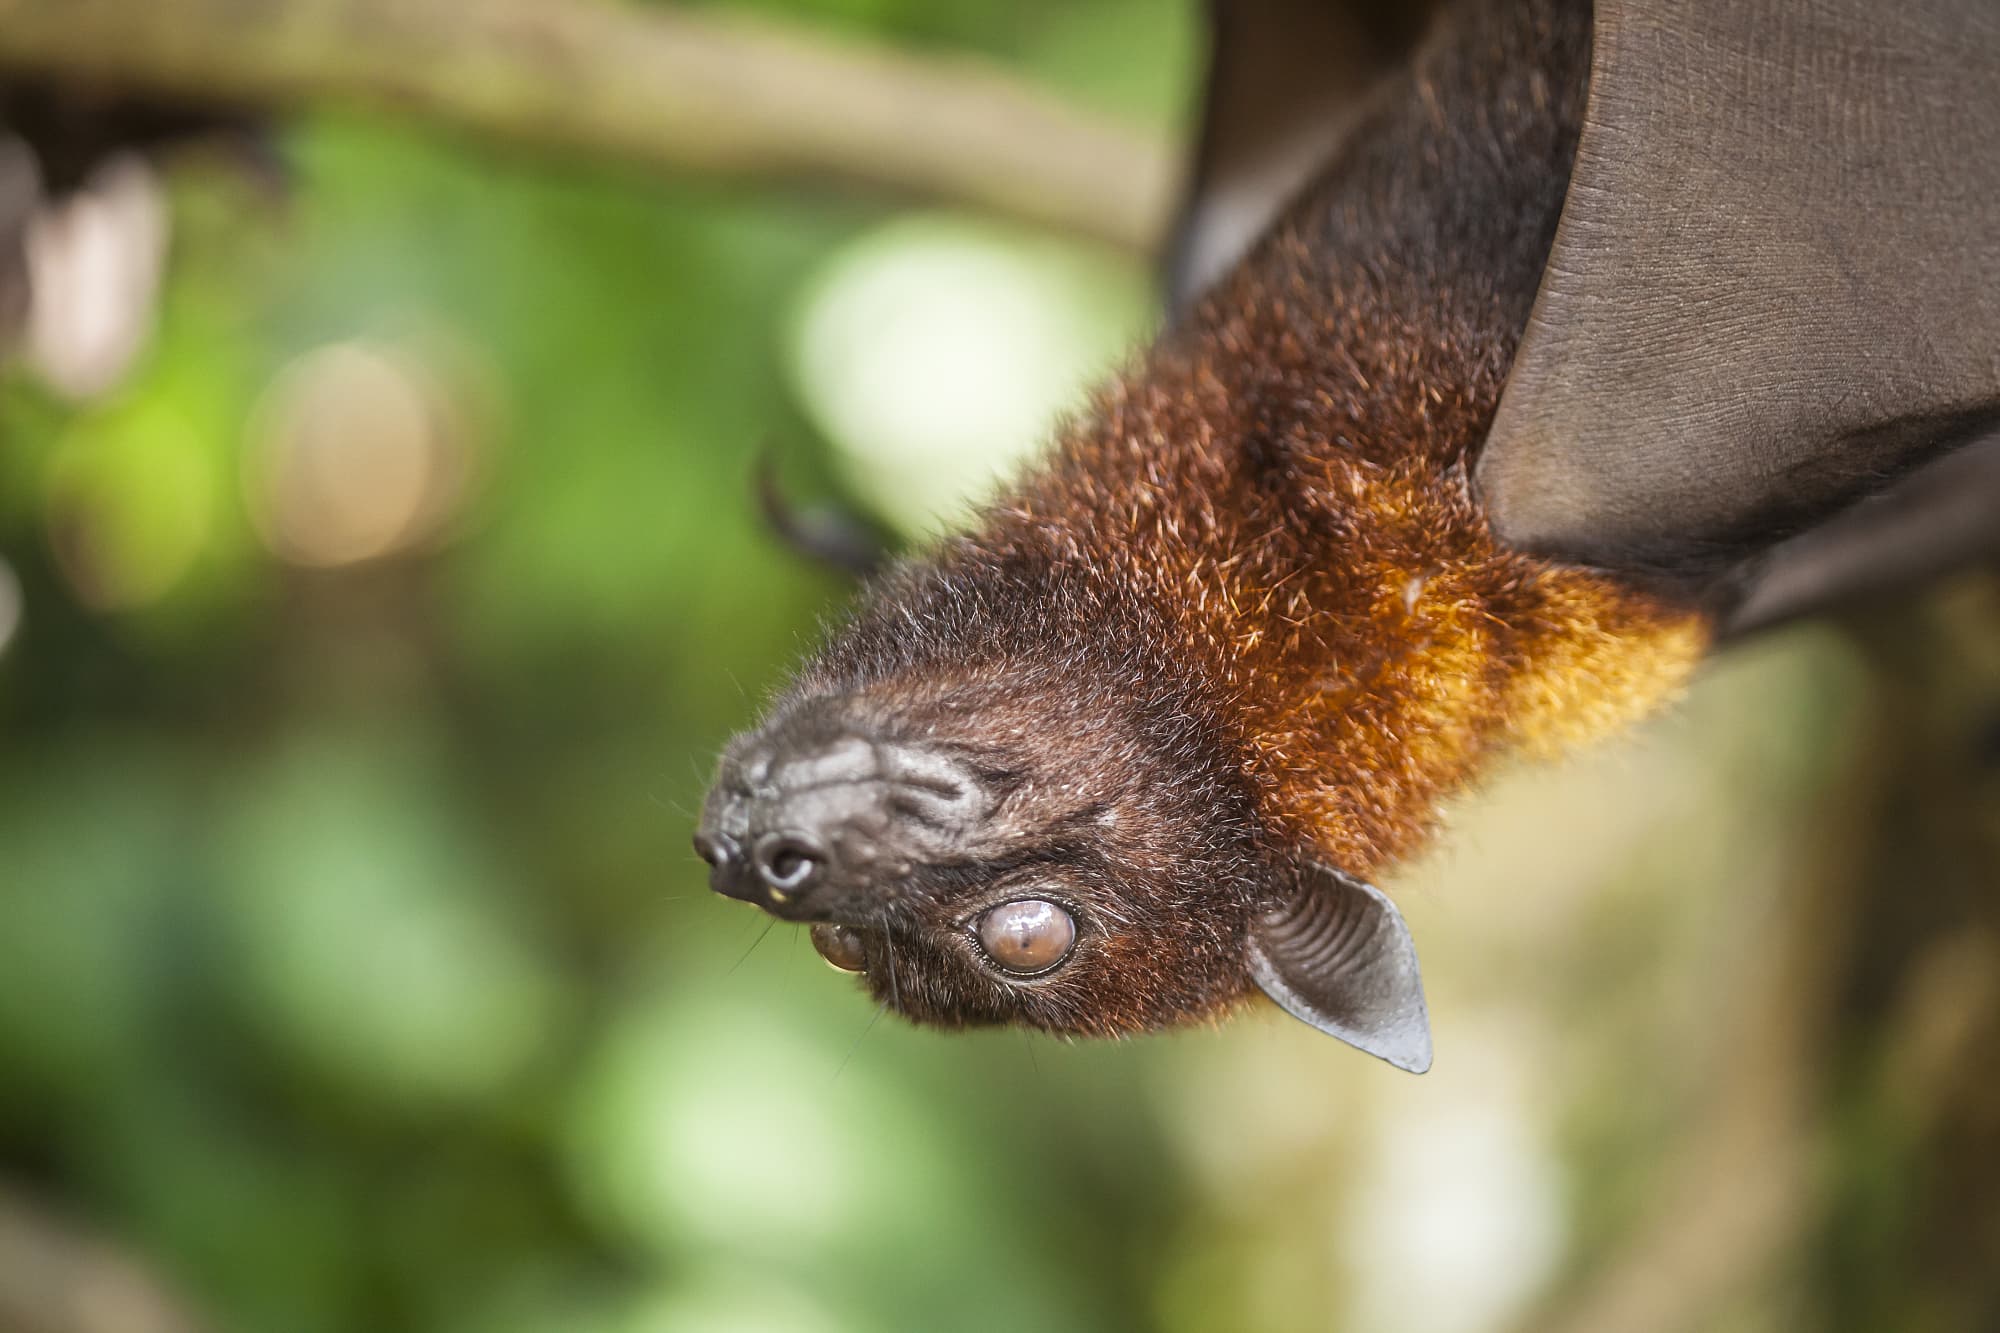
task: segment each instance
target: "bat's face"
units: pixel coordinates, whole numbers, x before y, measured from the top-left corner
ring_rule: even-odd
[[[1222,747],[1172,710],[1084,689],[1047,672],[1019,670],[842,685],[808,682],[726,750],[695,841],[717,891],[810,927],[815,946],[833,966],[859,973],[880,1001],[917,1021],[946,1026],[1012,1023],[1060,1032],[1107,1034],[1143,1030],[1212,1014],[1250,990],[1244,943],[1263,885],[1249,803]]]
[[[1428,1067],[1431,1049],[1413,942],[1389,898],[1325,862],[1316,848],[1274,833],[1260,808],[1251,750],[1223,708],[1229,693],[1171,648],[1177,626],[1119,577],[1014,550],[990,557],[969,546],[887,576],[760,726],[727,747],[695,841],[717,891],[810,927],[815,945],[833,966],[858,973],[884,1006],[937,1027],[1012,1024],[1069,1034],[1120,1035],[1213,1018],[1258,989],[1313,1026],[1409,1070]]]

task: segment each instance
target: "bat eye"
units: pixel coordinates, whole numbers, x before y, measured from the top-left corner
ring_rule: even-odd
[[[1025,899],[999,905],[983,915],[977,923],[977,935],[987,955],[1004,970],[1020,975],[1032,975],[1047,971],[1064,961],[1072,950],[1077,932],[1070,914],[1052,902],[1035,899]]]
[[[845,972],[860,972],[865,969],[866,955],[860,933],[848,927],[830,923],[818,923],[811,927],[810,936],[815,949],[830,966]]]

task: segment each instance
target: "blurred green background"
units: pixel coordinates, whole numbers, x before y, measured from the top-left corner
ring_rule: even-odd
[[[1012,1033],[941,1037],[884,1020],[792,930],[709,894],[688,840],[711,760],[848,594],[777,547],[755,516],[749,463],[768,444],[796,494],[842,498],[908,535],[945,521],[1157,318],[1145,263],[1072,240],[844,193],[659,178],[326,113],[286,126],[294,183],[282,198],[201,156],[166,173],[173,246],[156,328],[116,386],[78,402],[16,364],[0,401],[0,1310],[41,1279],[27,1235],[82,1236],[148,1271],[206,1326],[249,1333],[859,1333],[870,1330],[1990,1329],[1994,1218],[1951,1202],[1953,1172],[1995,1171],[1993,766],[1970,741],[1994,714],[1993,589],[1979,581],[1859,628],[1791,630],[1718,662],[1674,717],[1563,768],[1513,775],[1460,810],[1439,852],[1395,883],[1426,954],[1440,1059],[1413,1081],[1272,1014],[1139,1043],[1075,1045]],[[766,16],[913,49],[972,53],[1139,128],[1184,136],[1202,57],[1198,13],[1179,0],[761,0]],[[1917,892],[1960,886],[1877,955],[1875,893],[1911,898],[1871,870],[1929,855]],[[129,1296],[63,1327],[147,1330],[145,1301]],[[1931,774],[1946,796],[1911,802],[1913,774]]]

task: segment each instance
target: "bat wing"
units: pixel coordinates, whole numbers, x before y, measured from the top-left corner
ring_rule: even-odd
[[[1209,73],[1193,167],[1177,227],[1169,245],[1166,273],[1169,308],[1180,309],[1233,262],[1329,154],[1380,75],[1400,65],[1420,34],[1433,3],[1395,3],[1391,0],[1212,0]]]
[[[1977,0],[1597,0],[1588,114],[1557,239],[1475,480],[1499,533],[1514,545],[1610,569],[1673,581],[1715,599],[1726,631],[1747,631],[1858,593],[2000,553],[2000,4]]]

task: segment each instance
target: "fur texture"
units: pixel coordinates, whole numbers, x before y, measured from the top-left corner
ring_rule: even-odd
[[[1056,451],[963,535],[890,573],[779,704],[778,716],[832,700],[913,743],[947,746],[985,766],[996,805],[980,838],[956,855],[885,880],[871,930],[868,984],[903,1013],[933,1023],[1016,1021],[1065,1032],[1117,1033],[1214,1016],[1245,995],[1244,933],[1315,858],[1368,878],[1418,847],[1445,799],[1510,747],[1544,753],[1625,725],[1675,693],[1706,645],[1702,617],[1609,578],[1513,552],[1494,540],[1468,483],[1468,470],[1493,414],[1555,230],[1582,106],[1588,51],[1587,0],[1461,5],[1278,227],[1064,433]],[[964,946],[965,924],[983,906],[1031,891],[1062,902],[1080,918],[1076,962],[1025,984],[991,975]]]

